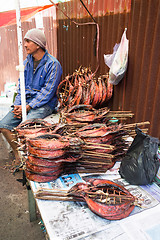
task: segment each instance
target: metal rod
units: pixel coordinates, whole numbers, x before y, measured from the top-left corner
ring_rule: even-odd
[[[25,121],[27,117],[26,116],[26,99],[25,92],[24,75],[24,70],[23,59],[23,55],[22,38],[21,23],[20,6],[20,2],[19,0],[15,0],[16,6],[16,12],[17,28],[18,45],[19,59],[19,65],[17,69],[19,72],[20,79],[21,93],[22,112],[22,121]]]

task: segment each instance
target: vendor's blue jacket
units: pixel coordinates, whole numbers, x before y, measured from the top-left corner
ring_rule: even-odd
[[[44,55],[34,73],[33,72],[33,59],[32,55],[28,55],[24,62],[24,69],[25,87],[26,101],[33,109],[41,107],[46,104],[47,104],[54,110],[57,104],[57,98],[56,93],[58,85],[59,85],[62,73],[62,68],[59,62],[56,58],[49,54],[47,50],[46,50]],[[19,85],[17,95],[15,99],[14,105],[21,105],[21,98],[20,83]]]

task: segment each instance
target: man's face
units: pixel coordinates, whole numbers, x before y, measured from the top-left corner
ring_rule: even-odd
[[[31,54],[34,55],[38,50],[40,48],[37,44],[30,40],[26,39],[24,41],[24,46],[26,50],[27,54]]]

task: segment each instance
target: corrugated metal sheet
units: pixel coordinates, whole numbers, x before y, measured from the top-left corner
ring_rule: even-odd
[[[158,105],[160,101],[160,51],[159,47],[160,37],[160,1],[158,0],[151,1],[139,0],[133,0],[132,3],[131,19],[129,29],[130,48],[129,55],[129,66],[128,71],[125,82],[126,84],[123,94],[124,94],[124,108],[128,108],[132,110],[135,114],[135,122],[148,120],[151,122],[150,129],[150,134],[160,138],[160,109]]]
[[[12,26],[8,28],[1,28],[0,31],[0,73],[0,90],[3,91],[4,89],[4,83],[9,82],[14,82],[15,80],[15,78],[17,82],[18,74],[15,70],[15,66],[18,65],[17,56],[18,47],[17,46],[17,41],[15,41],[17,32],[16,34],[15,28],[16,27]],[[13,81],[11,80],[14,79]]]
[[[149,134],[160,138],[160,109],[158,105],[160,101],[160,62],[159,64],[160,54],[159,46],[160,38],[160,0],[113,0],[83,0],[85,5],[95,20],[99,25],[100,30],[99,41],[99,50],[98,54],[100,67],[96,75],[106,74],[109,70],[104,61],[103,55],[112,53],[115,43],[119,43],[125,27],[127,27],[127,37],[129,40],[129,63],[126,75],[122,81],[118,85],[114,87],[114,95],[108,106],[115,110],[131,110],[136,115],[130,122],[140,122],[148,120],[151,122],[150,127]],[[55,14],[46,12],[43,18],[44,29],[47,36],[48,41],[47,45],[50,52],[58,57],[63,67],[63,77],[71,73],[80,66],[89,67],[89,65],[94,72],[97,66],[96,55],[96,25],[89,25],[79,26],[70,21],[73,20],[79,23],[93,22],[94,21],[83,6],[80,0],[75,0],[68,2],[59,4],[58,8],[62,10],[69,16],[70,20],[59,10],[57,10],[57,21],[55,21]],[[17,49],[16,34],[16,27],[14,26],[8,28],[0,29],[0,36],[6,35],[5,40],[1,38],[1,45],[0,52],[1,56],[0,65],[0,87],[2,87],[3,80],[12,77],[17,78],[18,74],[15,70],[15,67],[18,63]],[[35,18],[30,21],[22,24],[25,33],[29,28],[35,27]],[[56,34],[57,32],[58,44],[56,40]]]
[[[64,74],[72,73],[76,69],[81,65],[86,66],[91,66],[93,72],[97,66],[96,55],[95,57],[96,49],[96,25],[84,25],[80,26],[75,24],[69,19],[58,9],[59,30],[58,28],[58,40],[60,52],[60,59],[63,65],[64,69]],[[83,1],[85,5],[95,20],[99,25],[100,29],[99,44],[99,58],[100,68],[99,73],[108,71],[108,69],[104,63],[103,54],[111,53],[116,42],[119,42],[124,29],[128,24],[129,14],[131,6],[131,0],[119,1],[102,1],[91,1],[87,0]],[[81,2],[76,0],[65,3],[59,5],[59,9],[61,9],[74,21],[78,23],[84,23],[93,22],[92,18],[91,18],[86,10],[83,6]]]
[[[114,95],[108,106],[115,110],[131,110],[135,115],[131,122],[151,121],[149,132],[152,136],[160,137],[160,128],[159,124],[160,120],[160,108],[158,108],[158,104],[160,101],[160,82],[159,77],[160,65],[159,61],[160,57],[159,43],[160,39],[160,1],[156,0],[134,0],[130,1],[102,0],[101,1],[95,0],[93,1],[85,0],[84,3],[96,21],[99,25],[100,29],[99,59],[100,67],[97,73],[99,75],[107,73],[109,69],[104,63],[103,54],[107,54],[112,53],[115,43],[119,43],[125,27],[127,27],[127,37],[129,40],[129,63],[127,73],[123,80],[118,85],[114,87]],[[94,25],[76,26],[59,11],[58,12],[59,25],[58,32],[58,38],[59,58],[62,64],[64,71],[64,76],[71,73],[81,65],[87,67],[91,66],[93,72],[97,67],[94,44],[96,29]],[[59,4],[59,8],[63,10],[71,19],[81,23],[93,21],[83,6],[80,1],[74,0],[67,3]]]

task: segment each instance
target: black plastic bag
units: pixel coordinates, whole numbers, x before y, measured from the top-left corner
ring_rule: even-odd
[[[119,172],[122,178],[123,178],[131,184],[136,185],[144,185],[152,183],[157,173],[159,166],[159,161],[157,156],[159,140],[156,138],[150,136],[143,133],[140,129],[136,128],[135,130],[137,134],[127,152],[125,157],[122,160],[120,167]]]

